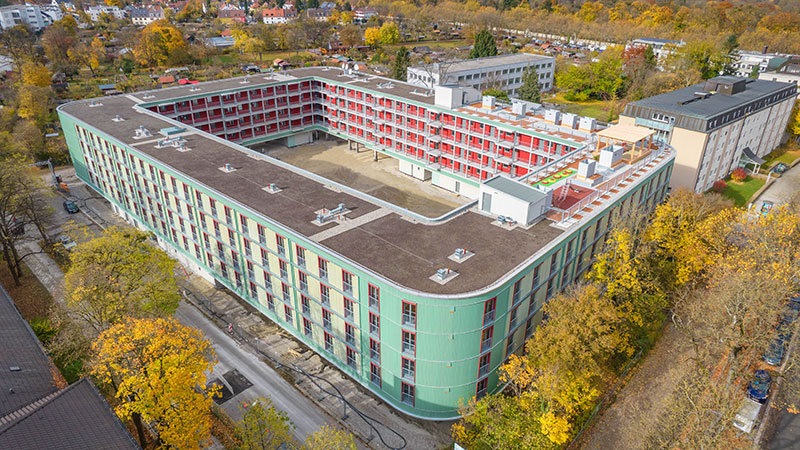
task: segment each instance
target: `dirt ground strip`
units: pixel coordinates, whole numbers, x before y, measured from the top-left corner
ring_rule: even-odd
[[[574,447],[586,450],[630,450],[646,448],[644,440],[669,400],[671,394],[684,374],[689,370],[691,350],[688,340],[669,323],[655,346],[648,354],[616,397],[616,401],[607,408],[596,421],[591,429],[585,430],[583,439]]]
[[[329,140],[319,140],[312,143],[292,148],[278,143],[270,143],[254,146],[256,150],[275,158],[396,205],[428,217],[437,217],[468,202],[468,198],[452,193],[399,172],[397,159],[379,154],[378,161],[374,161],[373,151],[362,149],[358,153],[348,149],[347,143],[333,138]]]

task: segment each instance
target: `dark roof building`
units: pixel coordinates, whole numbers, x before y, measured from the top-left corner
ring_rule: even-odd
[[[0,449],[28,450],[51,449],[68,450],[91,449],[125,450],[140,448],[134,439],[90,380],[83,379],[63,389],[58,388],[60,375],[40,344],[38,339],[16,308],[7,292],[0,286],[0,373]]]

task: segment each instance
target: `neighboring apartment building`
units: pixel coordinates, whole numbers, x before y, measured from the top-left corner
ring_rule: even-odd
[[[508,107],[463,86],[436,86],[434,95],[420,94],[414,85],[349,70],[312,67],[69,103],[57,107],[77,176],[110,201],[115,211],[130,223],[153,232],[159,244],[187,268],[227,288],[391,406],[407,414],[427,419],[451,419],[459,416],[459,404],[502,388],[496,371],[514,352],[520,352],[540,321],[545,301],[585,273],[604,243],[614,216],[633,206],[654,207],[666,194],[675,151],[653,140],[654,131],[629,124],[600,130],[595,121],[521,102]],[[330,135],[397,160],[401,172],[475,199],[438,218],[430,218],[249,149],[244,146],[281,139],[290,147]]]
[[[218,12],[218,18],[230,20],[243,23],[246,22],[246,16],[244,8],[242,8],[236,5],[228,3],[225,3],[219,7]]]
[[[0,7],[0,29],[5,30],[18,25],[24,25],[37,32],[40,31],[52,22],[51,17],[43,12],[39,6],[30,4],[22,4],[18,5],[12,5]]]
[[[287,23],[297,18],[297,14],[296,10],[292,9],[282,8],[275,8],[271,9],[263,9],[263,22],[266,24],[274,24]]]
[[[711,188],[715,182],[724,178],[740,165],[741,160],[756,161],[776,148],[781,142],[797,93],[797,86],[793,84],[725,76],[714,78],[703,83],[629,103],[620,117],[620,123],[644,126],[657,131],[659,137],[672,145],[677,152],[675,168],[671,183],[672,187],[685,187],[698,192],[704,192]]]
[[[131,21],[135,25],[147,26],[151,23],[165,18],[164,10],[160,6],[139,7],[127,6],[125,9]]]
[[[125,10],[121,9],[116,6],[100,5],[94,5],[85,9],[86,14],[90,17],[93,22],[97,22],[103,13],[111,17],[118,19],[124,19],[126,16]]]
[[[332,13],[334,9],[332,8],[325,8],[322,7],[318,8],[310,8],[306,10],[306,14],[308,18],[320,22],[325,22],[330,18]]]
[[[627,46],[652,47],[654,55],[659,64],[663,64],[665,58],[670,55],[675,48],[685,45],[685,42],[681,41],[670,40],[654,38],[639,38],[630,42]]]
[[[465,60],[447,64],[434,63],[429,66],[416,66],[407,68],[407,79],[409,83],[419,86],[430,88],[437,85],[454,84],[471,87],[482,91],[491,88],[496,88],[504,91],[513,97],[522,85],[522,77],[527,69],[537,70],[540,86],[543,91],[550,91],[554,86],[555,57],[525,53],[510,54]]]
[[[367,22],[370,18],[379,16],[376,9],[371,7],[364,7],[362,8],[358,8],[352,11],[354,15],[353,18],[353,22],[362,24]]]
[[[800,79],[800,57],[794,57],[790,58],[785,58],[785,60],[772,71],[767,71],[760,73],[758,78],[762,80],[767,80],[797,84]]]

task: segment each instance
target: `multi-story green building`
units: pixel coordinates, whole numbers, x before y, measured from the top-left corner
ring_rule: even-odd
[[[584,274],[603,245],[611,219],[625,205],[655,206],[665,196],[674,157],[672,148],[651,140],[652,132],[640,127],[613,127],[600,131],[594,122],[547,111],[530,104],[501,105],[461,87],[437,87],[435,95],[399,82],[347,71],[308,68],[267,76],[254,76],[70,103],[58,109],[77,175],[106,198],[126,221],[154,233],[159,244],[191,270],[227,287],[386,402],[409,415],[429,419],[457,418],[459,402],[500,388],[496,371],[512,352],[519,351],[540,320],[542,305],[555,293]],[[325,132],[398,159],[402,171],[477,200],[434,220],[265,156],[242,145],[282,138],[291,146],[313,139]]]

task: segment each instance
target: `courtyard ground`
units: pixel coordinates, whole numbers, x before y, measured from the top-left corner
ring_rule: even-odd
[[[378,161],[374,161],[373,151],[362,148],[358,153],[348,149],[347,143],[336,139],[326,140],[322,139],[306,145],[290,148],[276,142],[258,145],[253,148],[270,156],[334,181],[427,217],[435,218],[467,203],[469,199],[432,185],[430,181],[424,182],[399,172],[397,159],[378,153]]]

